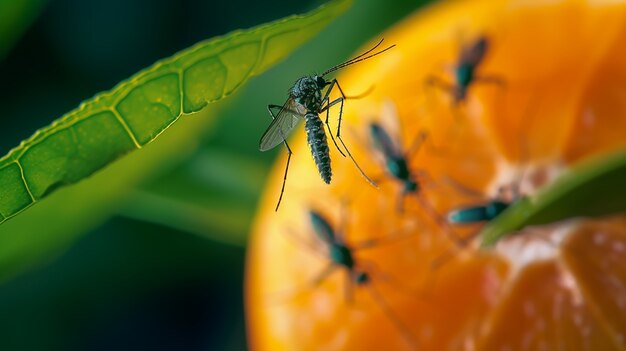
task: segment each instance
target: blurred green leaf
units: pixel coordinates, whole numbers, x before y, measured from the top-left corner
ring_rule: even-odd
[[[36,206],[0,226],[0,280],[4,280],[73,242],[78,236],[107,218],[122,201],[124,197],[135,184],[148,178],[154,177],[171,168],[196,149],[200,138],[215,119],[202,112],[193,118],[182,119],[171,127],[156,141],[77,184],[57,191]],[[249,31],[235,32],[234,37],[241,38],[254,34],[253,38],[266,37],[264,54],[250,74],[255,74],[275,63],[316,33],[335,16],[348,6],[349,1],[338,1],[303,16],[295,16]],[[110,92],[87,104],[96,107],[107,107],[100,100],[110,98]],[[59,135],[57,127],[67,124],[67,117],[48,128],[53,130],[52,135]],[[38,140],[44,136],[40,131],[30,142]],[[108,130],[96,130],[95,139],[100,134],[106,134]],[[212,114],[224,104],[227,100],[218,103]],[[49,155],[46,161],[54,162],[55,155]],[[3,194],[0,200],[3,204],[7,195]],[[134,83],[135,78],[121,85]],[[85,110],[84,105],[76,113]],[[157,63],[157,68],[164,65]],[[267,37],[258,33],[266,33]]]
[[[2,60],[41,11],[48,0],[0,0],[0,60]]]
[[[245,245],[247,237],[247,230],[253,217],[255,204],[264,179],[261,175],[267,174],[268,165],[255,158],[231,151],[227,149],[211,148],[200,152],[176,169],[161,176],[155,182],[150,182],[131,192],[120,212],[124,216],[147,222],[156,223],[195,234],[228,244]],[[211,167],[217,164],[221,167]]]
[[[490,246],[494,244],[501,238],[516,231],[528,226],[545,224],[575,217],[590,217],[607,215],[626,211],[626,198],[620,190],[626,188],[626,149],[613,154],[596,157],[572,168],[535,196],[520,199],[494,220],[487,224],[480,234],[482,241],[482,246]]]
[[[197,112],[207,105],[229,95],[250,77],[264,71],[286,55],[303,42],[309,39],[349,6],[350,0],[336,0],[304,16],[293,16],[248,30],[234,32],[228,35],[203,42],[159,62],[121,83],[109,92],[100,93],[50,125],[38,131],[0,160],[0,223],[18,214],[58,188],[74,183],[94,173],[122,155],[145,146],[159,136],[183,115]]]

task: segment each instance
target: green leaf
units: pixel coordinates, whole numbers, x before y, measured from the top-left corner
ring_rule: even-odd
[[[501,238],[506,235],[530,225],[541,225],[575,217],[590,217],[607,215],[626,211],[626,198],[620,190],[626,188],[626,149],[619,152],[594,158],[575,166],[533,197],[521,199],[492,221],[485,226],[481,233],[482,246],[489,246],[494,244]]]
[[[268,163],[260,161],[255,157],[235,152],[228,149],[215,147],[198,152],[190,159],[173,171],[169,172],[131,192],[119,213],[124,216],[139,220],[163,225],[188,232],[217,241],[242,246],[246,243],[248,230],[252,220],[258,195],[262,190],[264,176],[268,171]],[[221,167],[212,167],[218,163]]]
[[[5,280],[68,246],[82,234],[107,219],[114,210],[121,205],[125,197],[132,189],[134,185],[149,177],[159,175],[194,151],[200,138],[215,119],[206,112],[199,113],[197,118],[182,119],[158,140],[141,150],[113,163],[110,167],[75,185],[61,189],[29,210],[0,226],[0,283]]]
[[[47,127],[41,129],[0,160],[0,224],[16,215],[60,187],[74,183],[90,175],[124,154],[143,147],[155,139],[183,115],[196,113],[208,104],[228,96],[250,77],[264,71],[293,50],[297,46],[310,38],[348,7],[350,0],[338,0],[302,16],[294,16],[248,30],[237,31],[225,36],[202,42],[171,57],[160,61],[118,85],[110,91],[98,94]]]

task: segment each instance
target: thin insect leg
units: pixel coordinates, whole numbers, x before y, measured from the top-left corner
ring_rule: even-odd
[[[354,300],[353,278],[353,276],[354,272],[350,270],[346,270],[344,289],[344,296],[346,304],[353,304]]]
[[[320,248],[313,243],[298,235],[289,227],[285,233],[288,233],[287,237],[295,244],[301,247],[305,248],[313,254],[314,254],[321,258],[327,258],[327,254],[319,249]]]
[[[276,206],[275,211],[277,212],[283,197],[286,182],[289,165],[292,154],[292,152],[290,148],[285,139],[286,138],[283,138],[283,142],[288,152],[288,157],[285,170],[283,181],[279,198],[278,202]],[[273,104],[269,104],[267,107],[269,113],[273,120],[276,118],[272,110],[272,108],[282,108],[282,106]]]
[[[326,109],[326,116],[325,123],[328,129],[330,137],[334,144],[337,149],[343,157],[346,157],[345,153],[340,149],[333,135],[331,127],[329,123],[329,115],[330,109]]]
[[[292,154],[293,154],[286,140],[282,140],[288,152],[288,159],[287,159],[285,171],[283,181],[279,198],[278,202],[276,206],[275,211],[277,212],[283,197],[284,192],[286,183],[289,165]]]
[[[393,244],[401,240],[412,237],[417,233],[411,232],[407,234],[401,233],[406,230],[400,230],[401,234],[395,234],[384,237],[373,238],[365,240],[358,242],[351,242],[351,247],[353,252],[361,250],[376,248],[380,247],[380,246]]]
[[[371,85],[367,90],[361,93],[356,95],[346,96],[343,98],[346,100],[359,99],[364,97],[372,93],[375,88],[375,85]]]
[[[347,199],[344,198],[341,202],[340,211],[340,218],[339,229],[335,234],[339,243],[345,244],[345,236],[347,232],[348,221],[347,216],[347,209],[348,203]]]
[[[319,273],[317,274],[310,284],[310,288],[315,288],[320,285],[323,281],[327,279],[329,275],[333,273],[338,266],[333,262],[329,262],[327,266]]]
[[[403,191],[400,191],[398,197],[397,195],[396,204],[396,211],[401,214],[404,213],[404,202],[406,195],[407,194]]]
[[[323,108],[322,108],[320,112],[326,111],[326,118],[325,123],[328,129],[329,133],[330,136],[335,146],[340,153],[343,157],[346,157],[345,153],[340,149],[336,141],[334,135],[333,137],[332,129],[329,124],[329,119],[330,107],[333,105],[329,105],[330,98],[329,97],[332,90],[335,84],[333,79],[326,91],[324,96],[322,100],[322,107],[325,103],[327,105]]]
[[[279,109],[283,107],[284,106],[273,104],[269,104],[267,107],[269,112],[272,117],[272,119],[275,119],[275,116],[272,110],[270,109],[275,108],[279,108]]]
[[[435,75],[429,75],[425,81],[426,86],[434,86],[438,88],[451,94],[455,94],[454,93],[457,88],[456,85],[447,82],[441,78]]]
[[[457,251],[461,250],[469,246],[472,241],[480,235],[481,229],[479,228],[468,235],[461,238],[457,237],[451,241],[455,242],[455,246],[450,248],[431,262],[431,269],[438,269],[455,256]]]
[[[504,79],[502,77],[498,76],[490,75],[492,76],[476,76],[473,78],[473,82],[478,83],[490,84],[494,84],[504,88],[505,86],[506,88],[506,83]]]
[[[366,287],[371,295],[375,302],[381,310],[400,333],[405,341],[408,345],[410,349],[415,350],[418,344],[414,336],[407,326],[400,319],[386,302],[380,294],[373,284],[369,283]]]
[[[413,298],[417,295],[418,296],[423,297],[423,291],[421,291],[405,284],[404,282],[399,279],[394,275],[388,272],[383,271],[373,262],[361,260],[360,261],[359,265],[366,269],[370,277],[372,278],[371,281],[382,281],[394,288],[394,290],[402,293],[408,297]]]
[[[443,176],[442,178],[444,182],[450,186],[455,190],[464,194],[469,197],[473,197],[482,199],[487,198],[485,194],[481,192],[464,185],[453,178],[449,176]]]
[[[406,158],[408,159],[411,157],[420,150],[421,147],[424,143],[428,136],[428,133],[424,131],[420,131],[420,132],[406,152]]]
[[[330,134],[330,138],[341,155],[341,156],[346,157],[346,154],[341,150],[337,144],[337,142],[331,131],[329,120],[330,114],[330,107],[335,104],[330,105],[330,93],[336,83],[334,83],[335,81],[333,80],[327,90],[322,101],[322,105],[326,104],[326,107],[323,108],[322,111],[326,110],[326,127],[328,127],[328,134]],[[354,96],[346,97],[344,95],[344,99],[357,99],[362,97],[370,93],[374,90],[374,86],[372,86],[366,91],[358,95]]]
[[[318,273],[314,276],[316,277],[306,284],[306,286],[302,286],[295,288],[289,289],[288,291],[273,293],[268,299],[270,303],[283,303],[289,300],[293,300],[305,294],[310,293],[314,289],[318,287],[337,267],[334,263],[330,262]]]
[[[353,157],[351,153],[343,140],[341,136],[341,126],[343,109],[345,94],[336,79],[333,79],[332,84],[336,85],[340,92],[341,96],[328,104],[326,108],[329,108],[337,103],[340,103],[340,110],[338,120],[337,135],[336,135],[345,149],[346,152],[362,175],[370,184],[376,188],[378,187],[364,172]]]
[[[453,228],[449,224],[446,218],[439,214],[424,197],[420,194],[416,194],[417,199],[421,206],[427,213],[430,218],[434,220],[435,224],[443,228],[446,236],[458,247],[464,247],[466,243],[465,242],[467,238],[461,238],[455,234]]]

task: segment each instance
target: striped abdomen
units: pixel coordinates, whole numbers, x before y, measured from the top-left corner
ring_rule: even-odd
[[[307,113],[305,116],[305,128],[307,135],[307,141],[310,147],[312,154],[314,160],[320,174],[325,183],[330,184],[332,173],[331,171],[329,149],[324,127],[322,121],[317,114],[311,113]]]

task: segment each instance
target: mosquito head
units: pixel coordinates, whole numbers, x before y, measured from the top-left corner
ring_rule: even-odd
[[[316,82],[319,89],[321,89],[325,87],[325,86],[329,84],[329,82],[324,79],[323,76],[319,75],[317,75],[312,78],[316,81]]]
[[[357,285],[361,285],[366,284],[370,281],[370,276],[365,272],[361,271],[354,273],[354,281]]]

